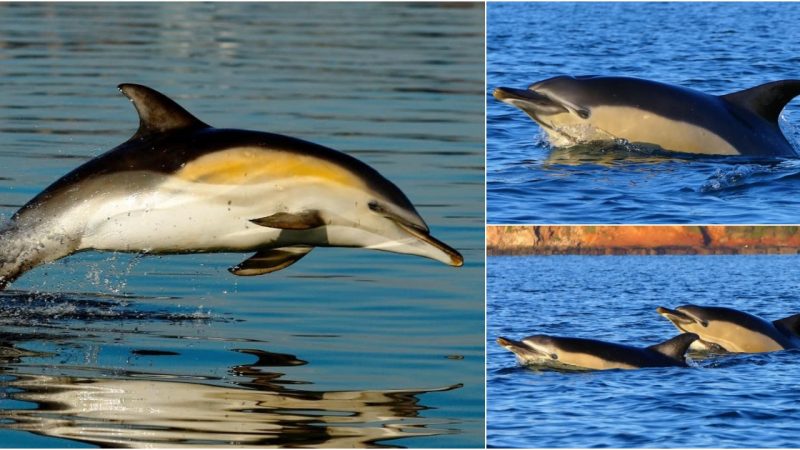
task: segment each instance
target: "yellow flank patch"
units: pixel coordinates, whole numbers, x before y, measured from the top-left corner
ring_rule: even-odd
[[[615,106],[599,106],[593,108],[589,120],[581,119],[570,113],[557,114],[543,119],[550,128],[544,128],[554,146],[566,146],[581,142],[604,141],[620,138],[635,144],[653,144],[669,151],[721,155],[739,155],[738,151],[730,144],[719,136],[702,127],[631,107]]]
[[[349,186],[364,186],[363,181],[348,170],[331,162],[310,156],[290,152],[272,151],[256,148],[238,148],[209,154],[194,160],[176,172],[175,176],[187,181],[214,184],[248,184],[266,182],[279,179],[308,177]]]

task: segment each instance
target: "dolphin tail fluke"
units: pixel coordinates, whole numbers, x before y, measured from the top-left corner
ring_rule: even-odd
[[[786,330],[792,335],[800,337],[800,314],[796,314],[791,316],[781,319],[773,321],[773,325],[780,330]]]
[[[692,333],[683,333],[664,342],[648,347],[651,350],[655,351],[675,360],[685,362],[685,354],[691,344],[695,341],[699,339],[699,335]]]
[[[800,80],[782,80],[761,85],[744,90],[721,96],[722,99],[751,111],[767,120],[776,124],[780,114],[788,102],[800,94]]]

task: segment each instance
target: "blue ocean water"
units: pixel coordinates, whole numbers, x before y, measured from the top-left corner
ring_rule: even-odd
[[[512,354],[494,343],[498,336],[518,338],[534,334],[545,334],[591,338],[639,346],[652,345],[678,334],[674,326],[655,312],[657,306],[674,307],[689,303],[736,308],[773,321],[799,312],[800,256],[758,255],[736,256],[515,256],[489,257],[487,263],[487,442],[490,447],[681,447],[752,448],[797,446],[797,424],[800,419],[800,381],[795,377],[800,367],[800,352],[793,350],[761,354],[742,354],[692,360],[689,368],[674,367],[568,373],[535,370],[519,366]]]
[[[487,3],[487,206],[489,223],[797,223],[800,214],[795,201],[800,195],[800,160],[744,160],[732,158],[695,158],[649,155],[624,149],[602,152],[551,148],[538,125],[519,110],[494,99],[490,94],[496,86],[523,87],[556,75],[614,75],[639,77],[684,86],[714,94],[729,93],[774,80],[798,78],[800,32],[795,25],[800,19],[800,5],[793,3]],[[800,151],[800,100],[794,100],[784,111],[779,123],[790,141]]]
[[[171,96],[203,120],[215,126],[269,131],[293,136],[338,149],[367,162],[403,189],[437,237],[463,252],[466,264],[458,269],[423,258],[356,249],[319,249],[289,269],[262,277],[238,278],[226,271],[249,255],[229,254],[148,257],[103,253],[82,253],[29,272],[0,295],[0,447],[40,447],[217,445],[324,446],[480,447],[484,444],[483,155],[483,4],[289,3],[0,3],[0,213],[5,218],[61,175],[132,136],[138,122],[133,107],[115,88],[121,82],[145,83]]]

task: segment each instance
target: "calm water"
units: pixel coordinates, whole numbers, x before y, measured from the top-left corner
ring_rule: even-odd
[[[483,318],[483,4],[160,4],[0,4],[0,177],[0,212],[6,218],[43,188],[75,166],[129,138],[137,126],[136,112],[115,87],[122,82],[145,83],[165,92],[211,125],[284,133],[342,150],[371,164],[404,190],[439,238],[463,252],[467,264],[458,270],[423,258],[352,249],[321,249],[287,270],[263,277],[236,278],[225,270],[246,257],[238,254],[149,257],[86,253],[32,271],[0,295],[0,445],[14,447],[124,445],[222,445],[482,447],[484,417]]]
[[[503,447],[789,447],[797,446],[797,424],[800,419],[800,383],[796,375],[800,369],[800,353],[794,350],[763,354],[726,356],[694,361],[691,368],[659,368],[571,373],[537,371],[518,366],[512,354],[493,343],[497,336],[521,337],[537,333],[592,338],[641,346],[654,344],[678,334],[674,326],[655,312],[657,305],[672,307],[688,303],[733,307],[772,320],[800,312],[800,256],[551,256],[547,257],[490,257],[488,261],[488,445]]]
[[[540,128],[521,111],[493,99],[490,92],[497,86],[525,87],[534,82],[560,74],[596,74],[633,76],[676,84],[715,94],[724,94],[778,79],[796,78],[800,56],[794,43],[800,41],[800,5],[793,3],[596,3],[489,3],[487,13],[488,82],[487,97],[487,176],[488,220],[492,223],[794,223],[800,220],[796,199],[800,196],[800,160],[760,161],[717,158],[681,158],[652,156],[621,149],[606,152],[550,149]],[[795,100],[784,110],[781,125],[790,141],[800,150],[800,100]]]

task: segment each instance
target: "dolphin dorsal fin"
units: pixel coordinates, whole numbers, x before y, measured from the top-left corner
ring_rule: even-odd
[[[659,344],[650,346],[648,349],[655,351],[673,359],[684,361],[685,359],[684,355],[689,347],[695,340],[699,339],[699,335],[692,333],[683,333]]]
[[[721,96],[721,98],[729,102],[740,106],[751,111],[769,121],[776,124],[780,114],[788,102],[798,95],[800,95],[800,80],[782,80],[764,84],[751,88]]]
[[[121,92],[130,99],[137,111],[140,121],[139,128],[133,137],[140,138],[173,130],[195,128],[205,128],[209,127],[171,99],[157,91],[142,85],[126,83],[118,86]]]
[[[797,314],[781,319],[773,321],[773,325],[780,330],[781,329],[788,331],[793,335],[800,337],[800,314]]]

